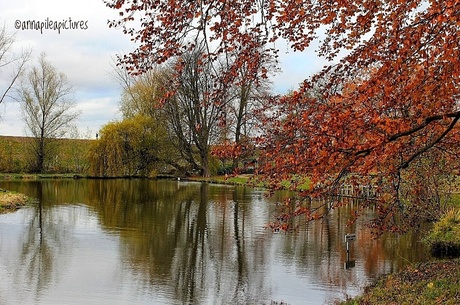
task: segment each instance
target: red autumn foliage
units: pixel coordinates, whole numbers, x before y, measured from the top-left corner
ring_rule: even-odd
[[[265,175],[273,181],[280,181],[294,174],[310,176],[312,180],[312,195],[337,195],[341,186],[346,183],[356,187],[371,184],[381,196],[374,200],[379,212],[374,227],[391,231],[404,230],[404,224],[415,223],[421,210],[413,208],[422,203],[419,196],[423,179],[414,187],[408,188],[411,171],[425,169],[425,173],[438,172],[440,176],[458,172],[460,101],[460,1],[389,0],[385,1],[364,0],[348,1],[250,0],[188,1],[162,0],[153,1],[133,0],[106,0],[107,5],[124,13],[122,19],[111,22],[112,26],[120,26],[140,44],[137,50],[119,59],[133,71],[141,73],[149,69],[153,63],[161,63],[192,49],[200,41],[207,41],[209,58],[216,60],[222,56],[232,56],[233,65],[228,75],[237,70],[239,66],[268,60],[277,56],[276,41],[283,38],[297,51],[306,50],[321,32],[322,39],[318,53],[328,59],[335,59],[342,51],[346,53],[337,65],[325,67],[322,72],[306,80],[295,93],[277,100],[267,108],[265,126],[266,133],[262,138],[266,162]],[[137,29],[129,27],[129,22],[136,19],[140,22]],[[410,197],[405,193],[405,189],[413,189]],[[223,77],[222,81],[231,81],[231,78]]]

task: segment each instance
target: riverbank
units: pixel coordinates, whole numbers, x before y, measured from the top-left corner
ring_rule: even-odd
[[[86,176],[73,174],[31,174],[9,173],[1,173],[0,176],[0,180],[28,180],[49,179],[67,179],[82,178],[86,178]]]
[[[241,174],[237,175],[230,175],[226,176],[222,175],[218,176],[214,176],[206,178],[198,176],[195,176],[184,178],[184,180],[189,181],[193,181],[211,183],[217,184],[234,185],[238,185],[268,189],[269,187],[266,181],[259,179],[260,177],[256,176],[253,174]],[[299,178],[299,181],[296,182],[296,190],[301,191],[306,190],[310,188],[310,178]],[[280,189],[288,190],[292,190],[292,181],[285,180],[281,182],[279,186]]]
[[[0,213],[6,213],[4,212],[14,211],[26,205],[30,200],[26,195],[7,191],[5,190],[0,189]]]
[[[397,273],[391,274],[384,277],[365,289],[363,294],[353,299],[348,300],[338,304],[345,305],[366,305],[371,304],[375,305],[402,304],[440,304],[449,305],[460,304],[460,259],[452,259],[448,260],[436,260],[418,264]]]
[[[193,176],[185,178],[182,180],[189,181],[203,182],[216,184],[237,185],[248,185],[253,177],[253,175],[249,174],[244,174],[246,175],[228,176],[214,176],[206,178],[204,178],[200,176]],[[260,182],[258,186],[263,186]]]

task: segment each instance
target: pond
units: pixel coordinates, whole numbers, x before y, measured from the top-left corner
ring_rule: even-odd
[[[331,304],[335,301],[359,294],[364,286],[381,275],[398,270],[406,265],[426,260],[429,252],[419,241],[419,233],[415,232],[402,236],[385,236],[375,241],[363,223],[372,215],[371,209],[358,223],[347,227],[348,215],[346,210],[334,210],[326,220],[302,225],[293,233],[274,233],[263,227],[274,218],[275,202],[280,201],[285,194],[280,192],[267,199],[263,190],[242,187],[167,180],[120,179],[116,180],[64,180],[14,181],[0,181],[0,188],[17,191],[38,199],[38,203],[8,214],[0,215],[0,304],[274,304],[283,302],[289,304]],[[348,258],[344,236],[349,233],[356,234],[356,240],[351,242]]]

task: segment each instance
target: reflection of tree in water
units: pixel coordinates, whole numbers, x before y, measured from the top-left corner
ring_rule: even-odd
[[[217,303],[230,302],[238,304],[247,303],[247,299],[263,298],[264,289],[251,289],[255,286],[262,288],[267,283],[264,278],[251,275],[251,283],[249,283],[248,267],[249,261],[243,240],[244,227],[240,229],[241,224],[244,220],[244,214],[240,214],[238,199],[235,190],[226,190],[217,202],[210,200],[209,185],[203,184],[194,202],[187,201],[183,216],[185,220],[185,234],[177,232],[182,240],[178,243],[179,247],[175,253],[175,261],[172,267],[172,274],[173,280],[176,284],[175,291],[178,299],[191,303],[198,303],[203,296],[211,295]],[[224,209],[218,213],[215,209]],[[225,198],[229,195],[233,198]]]
[[[403,236],[399,236],[387,234],[378,239],[372,234],[371,229],[366,226],[366,221],[376,216],[371,208],[362,211],[362,217],[352,225],[348,224],[352,209],[358,209],[359,202],[355,200],[344,207],[330,211],[325,219],[308,223],[306,227],[284,237],[282,250],[283,256],[286,260],[286,268],[293,267],[299,273],[307,274],[313,278],[319,279],[318,285],[332,285],[341,289],[336,290],[346,291],[351,287],[357,288],[367,284],[364,280],[368,277],[375,278],[380,275],[398,270],[409,263],[423,261],[427,256],[426,248],[420,243],[420,232],[414,231]],[[347,260],[346,247],[344,239],[346,233],[356,233],[356,240],[351,245],[351,258],[359,263],[354,270],[345,270],[344,264]]]
[[[54,205],[63,202],[85,202],[94,208],[103,229],[120,236],[120,251],[127,277],[136,281],[140,290],[165,293],[169,299],[179,302],[199,303],[203,299],[212,300],[216,303],[259,303],[270,300],[272,280],[284,281],[285,272],[281,269],[277,280],[261,272],[276,258],[280,258],[283,269],[313,279],[319,287],[337,287],[337,291],[362,285],[363,279],[398,269],[405,264],[423,259],[423,250],[420,243],[416,243],[416,233],[399,238],[383,236],[381,240],[373,241],[369,230],[362,226],[362,222],[372,217],[372,210],[367,211],[358,224],[347,227],[350,211],[357,204],[349,204],[346,209],[333,210],[324,221],[313,222],[293,233],[272,236],[261,229],[269,220],[269,205],[250,189],[181,182],[140,180],[127,180],[82,180],[22,182],[15,187],[1,186],[25,193],[30,196],[48,200],[27,210],[32,214],[15,262],[11,270],[18,287],[28,287],[37,297],[58,280],[58,270],[63,270],[72,242],[68,233],[76,219],[62,219],[63,215],[70,218],[75,217],[67,208]],[[352,255],[358,263],[354,270],[343,270],[346,257],[345,244],[343,238],[346,233],[357,233]],[[69,212],[62,213],[61,208]]]
[[[183,214],[178,216],[178,218],[184,217],[185,229],[185,234],[177,236],[182,239],[177,244],[187,245],[181,249],[181,253],[175,252],[175,259],[176,263],[172,266],[173,279],[176,283],[175,292],[181,300],[189,302],[196,303],[196,290],[202,288],[197,280],[207,271],[200,269],[206,267],[207,245],[207,233],[206,229],[207,223],[206,207],[207,203],[206,198],[206,194],[207,188],[202,184],[198,206],[196,211],[192,211],[193,202],[190,200],[185,203],[185,209]]]
[[[202,300],[208,298],[220,303],[232,300],[236,303],[252,303],[267,296],[269,279],[264,277],[263,273],[257,272],[258,266],[265,264],[268,258],[263,253],[266,232],[255,233],[253,228],[261,228],[267,219],[261,219],[259,224],[252,221],[262,217],[250,208],[244,189],[212,186],[205,184],[164,183],[160,181],[152,182],[147,181],[117,182],[105,181],[94,191],[99,196],[91,204],[97,205],[102,225],[109,230],[116,228],[122,239],[121,252],[127,269],[143,282],[146,288],[154,289],[159,287],[161,291],[180,302],[198,303]],[[260,249],[259,254],[252,257],[255,248]]]
[[[53,282],[58,282],[58,276],[64,267],[69,254],[69,246],[71,243],[67,229],[61,226],[62,222],[60,220],[61,214],[55,207],[46,205],[43,201],[43,193],[48,191],[40,182],[36,182],[34,193],[38,203],[27,209],[29,222],[22,239],[22,244],[18,250],[19,256],[12,262],[12,266],[15,277],[14,279],[16,287],[20,287],[17,292],[19,298],[23,297],[21,291],[24,287],[28,290],[23,296],[31,296],[37,300]],[[14,252],[15,248],[10,250]]]
[[[48,285],[51,280],[53,256],[52,249],[48,243],[42,236],[45,234],[43,226],[43,207],[41,202],[40,202],[34,212],[28,230],[25,236],[20,258],[21,263],[16,266],[19,267],[16,280],[24,284],[32,290],[35,290],[35,295],[40,295],[40,292]]]

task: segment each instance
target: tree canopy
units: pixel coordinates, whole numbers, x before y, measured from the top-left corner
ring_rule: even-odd
[[[111,26],[120,26],[140,44],[135,51],[118,59],[134,73],[147,71],[152,63],[161,63],[179,55],[204,41],[207,46],[207,55],[210,59],[230,56],[234,59],[227,75],[231,75],[244,64],[256,67],[261,62],[278,58],[277,41],[286,40],[295,51],[303,51],[316,40],[320,40],[319,55],[329,60],[340,58],[339,63],[327,66],[315,76],[307,77],[298,90],[287,96],[276,99],[269,109],[265,124],[267,132],[259,145],[266,148],[267,167],[265,172],[275,181],[279,181],[294,173],[312,177],[312,191],[325,190],[330,194],[336,193],[339,186],[346,182],[358,185],[370,182],[386,195],[377,200],[381,211],[379,226],[395,231],[403,221],[393,221],[397,213],[405,215],[407,210],[401,198],[401,186],[410,169],[421,165],[430,153],[437,152],[444,161],[434,166],[448,166],[450,170],[458,170],[460,102],[460,1],[394,0],[380,1],[368,0],[346,1],[253,0],[189,1],[185,11],[183,1],[105,0],[107,6],[120,11],[120,19],[110,22]],[[234,81],[230,78],[222,77],[221,82]]]

